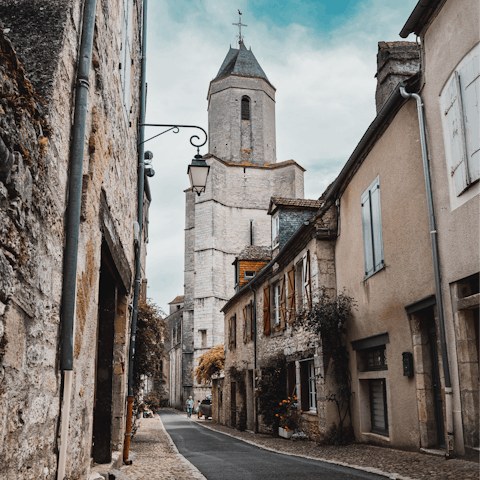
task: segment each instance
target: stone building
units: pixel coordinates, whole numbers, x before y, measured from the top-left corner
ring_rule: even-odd
[[[479,263],[480,144],[479,119],[480,89],[479,62],[480,55],[478,22],[480,13],[478,1],[470,0],[459,3],[452,0],[443,2],[431,1],[417,5],[399,35],[405,38],[412,32],[419,36],[421,48],[421,87],[418,91],[424,104],[427,148],[433,187],[432,195],[438,242],[440,289],[442,299],[445,330],[443,345],[444,355],[448,360],[449,385],[442,384],[442,396],[453,399],[446,414],[451,420],[447,427],[453,440],[454,453],[472,455],[478,458],[479,438]]]
[[[303,169],[293,160],[277,162],[275,131],[275,89],[260,66],[252,52],[241,42],[238,49],[230,49],[216,77],[211,81],[208,93],[209,153],[203,157],[211,167],[205,192],[198,196],[190,190],[186,191],[185,262],[185,282],[182,339],[184,352],[192,352],[188,365],[184,363],[181,369],[185,372],[193,372],[202,353],[216,345],[224,343],[224,321],[220,309],[235,292],[234,268],[231,263],[246,246],[271,246],[271,222],[266,215],[271,197],[304,198]],[[181,404],[190,395],[201,401],[212,387],[194,383],[189,373],[182,378]]]
[[[101,463],[111,461],[112,451],[123,449],[128,356],[136,245],[134,225],[137,220],[137,125],[139,117],[142,2],[108,0],[96,3],[92,56],[79,57],[79,51],[84,21],[84,5],[93,2],[47,0],[43,2],[6,0],[0,3],[0,382],[0,477],[20,479],[55,479],[59,468],[58,452],[66,447],[65,478],[87,478],[92,460]],[[61,341],[64,318],[61,314],[63,271],[70,259],[64,258],[72,144],[76,93],[88,86],[84,148],[76,285],[71,396],[67,393],[59,359],[66,347]],[[89,76],[75,84],[80,60],[89,67]],[[145,211],[150,199],[144,195]]]

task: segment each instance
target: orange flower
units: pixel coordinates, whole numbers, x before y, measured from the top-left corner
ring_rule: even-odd
[[[280,402],[279,405],[282,406],[282,402]]]
[[[303,410],[300,410],[300,413],[303,413]]]
[[[280,415],[276,414],[274,415],[277,417]]]
[[[286,426],[285,429],[287,432],[291,430]]]
[[[281,419],[284,417],[280,416],[280,420]]]
[[[290,398],[292,397],[288,397],[288,400],[292,399]]]

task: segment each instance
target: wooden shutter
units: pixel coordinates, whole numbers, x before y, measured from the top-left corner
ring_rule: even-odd
[[[270,289],[269,285],[264,286],[263,295],[263,314],[264,334],[269,334],[271,329],[270,322]]]
[[[256,308],[255,304],[252,301],[249,306],[250,318],[250,340],[252,340],[253,339],[255,334],[254,330],[256,327],[256,325],[254,321],[254,308]]]
[[[232,345],[234,349],[236,346],[236,316],[235,314],[232,318]]]
[[[287,272],[287,287],[288,291],[287,302],[288,322],[293,323],[295,316],[295,268],[292,266]]]
[[[286,305],[285,284],[285,276],[284,274],[280,280],[280,327],[285,330],[286,324]]]
[[[370,187],[371,214],[373,246],[373,258],[374,272],[382,268],[384,262],[382,232],[380,200],[380,193],[379,180],[378,176]]]
[[[304,294],[306,305],[304,305],[308,308],[311,307],[311,287],[310,264],[310,255],[308,249],[307,251],[304,263],[303,262],[304,274]]]
[[[479,63],[479,58],[477,55],[465,65],[459,72],[459,77],[460,89],[463,109],[463,124],[465,132],[466,147],[467,167],[470,182],[472,183],[480,178],[480,131],[479,104],[480,86]]]
[[[462,115],[462,111],[461,98],[459,94],[460,79],[457,71],[454,75],[447,89],[446,100],[447,107],[445,113],[449,130],[449,136],[451,148],[452,160],[452,172],[454,180],[455,192],[458,197],[468,186],[469,180],[466,158],[466,144],[464,126]]]
[[[244,306],[243,310],[242,308],[243,326],[243,340],[245,344],[248,340],[247,320],[247,306]]]

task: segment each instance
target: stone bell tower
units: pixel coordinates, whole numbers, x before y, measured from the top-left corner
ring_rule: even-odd
[[[276,162],[275,109],[275,89],[271,84],[255,57],[252,51],[246,48],[242,41],[237,49],[231,48],[224,60],[216,77],[211,81],[208,94],[209,128],[209,153],[230,162],[237,163],[247,162],[256,165],[262,165]]]

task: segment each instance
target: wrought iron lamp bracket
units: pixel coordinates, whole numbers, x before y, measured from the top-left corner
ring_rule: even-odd
[[[206,131],[202,128],[198,126],[188,125],[182,125],[174,124],[176,125],[164,124],[139,124],[140,127],[171,127],[158,134],[144,141],[139,143],[138,145],[145,143],[163,134],[173,130],[173,133],[178,133],[180,128],[195,128],[201,130],[205,136],[205,140],[200,144],[195,143],[194,140],[200,141],[200,137],[197,135],[192,135],[190,138],[190,142],[193,146],[197,148],[197,155],[199,155],[199,149],[206,144],[208,137]]]

